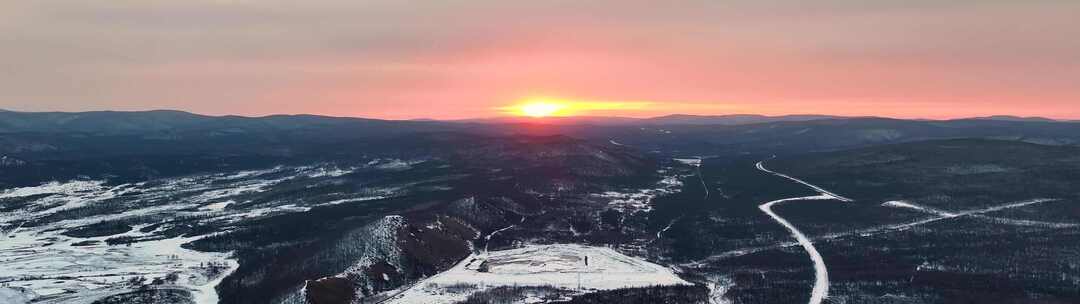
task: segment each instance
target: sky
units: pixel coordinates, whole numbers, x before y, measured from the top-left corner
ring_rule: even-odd
[[[400,119],[422,118],[449,119],[506,116],[508,107],[541,97],[586,105],[578,115],[646,117],[670,114],[806,114],[867,115],[909,118],[949,118],[1002,114],[1079,119],[1080,110],[1080,1],[929,0],[757,0],[665,1],[641,0],[540,1],[262,0],[121,0],[99,1],[35,0],[0,3],[0,109],[27,111],[66,111],[174,109],[214,115],[312,114]]]

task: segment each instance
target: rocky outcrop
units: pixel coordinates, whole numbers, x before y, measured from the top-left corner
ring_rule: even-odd
[[[401,216],[396,215],[385,217],[363,229],[357,236],[364,238],[360,242],[363,252],[361,258],[352,266],[340,274],[330,277],[306,281],[303,293],[309,304],[338,304],[357,303],[368,297],[393,289],[448,268],[471,253],[471,241],[478,237],[478,232],[463,221],[456,218],[445,216],[436,216],[427,220],[411,219]]]

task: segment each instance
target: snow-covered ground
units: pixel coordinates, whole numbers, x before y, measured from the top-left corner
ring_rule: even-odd
[[[700,166],[702,162],[702,158],[698,157],[696,158],[678,158],[672,159],[678,162],[687,165],[691,166],[698,167]]]
[[[31,291],[52,303],[71,303],[92,302],[98,298],[131,291],[132,286],[125,285],[129,279],[137,277],[147,278],[146,284],[156,278],[164,278],[171,273],[176,274],[176,282],[167,282],[167,286],[191,291],[197,303],[217,303],[217,295],[214,288],[220,280],[239,265],[226,253],[209,253],[185,249],[180,246],[196,238],[174,238],[134,243],[129,246],[110,246],[103,243],[107,237],[85,238],[73,238],[38,230],[25,230],[13,233],[0,243],[0,281],[11,287],[20,287]],[[135,229],[123,235],[136,237],[149,235]],[[79,246],[76,242],[98,241],[94,244]]]
[[[764,166],[764,160],[755,164],[758,170],[790,180],[808,187],[821,194],[830,196],[834,199],[844,202],[852,202],[853,200],[837,194],[833,193],[818,186],[809,183],[800,179],[784,174],[772,171],[768,169]]]
[[[675,170],[669,168],[663,169],[658,172],[662,177],[653,187],[644,189],[627,189],[623,191],[610,191],[592,195],[596,198],[607,200],[610,208],[623,212],[629,213],[640,212],[649,212],[652,208],[652,202],[656,197],[675,193],[679,191],[683,184],[681,180],[685,175],[678,174]]]
[[[817,200],[837,200],[843,202],[850,202],[854,200],[836,194],[817,186],[793,177],[766,169],[763,161],[756,164],[756,168],[761,171],[788,179],[806,186],[816,191],[820,195],[813,196],[799,197],[782,199],[768,202],[759,206],[759,209],[789,230],[799,245],[803,247],[812,261],[815,271],[815,279],[808,304],[821,304],[828,295],[829,285],[829,281],[827,268],[823,258],[814,246],[812,241],[792,224],[788,221],[771,210],[774,205],[794,201]]]
[[[829,284],[828,274],[826,265],[822,256],[813,245],[812,241],[792,224],[772,211],[772,206],[782,203],[794,201],[813,200],[829,200],[835,198],[828,195],[812,196],[791,198],[772,201],[758,207],[764,212],[791,232],[792,235],[807,253],[813,264],[815,271],[815,279],[809,303],[814,304],[822,303],[828,294]]]
[[[22,288],[4,287],[0,287],[0,303],[9,304],[24,304],[28,303],[33,299],[37,297],[37,295],[31,291]]]
[[[810,240],[814,242],[826,241],[854,237],[864,237],[907,230],[916,227],[967,216],[979,218],[996,219],[1002,219],[997,217],[989,217],[983,215],[996,212],[1058,201],[1054,199],[1035,199],[959,212],[954,212],[935,210],[935,216],[910,222],[883,225],[851,231],[815,236],[811,236]],[[689,263],[682,264],[681,266],[693,268],[700,267],[709,263],[721,260],[760,252],[785,247],[800,246],[796,240],[791,242],[782,242],[767,246],[741,248],[724,252],[710,256],[704,259]],[[887,207],[916,209],[921,208],[929,208],[902,201],[892,201],[881,204]],[[1058,223],[1035,221],[1025,221],[1031,225],[1044,226],[1056,224],[1048,228],[1065,228],[1076,227],[1075,223]],[[1017,224],[1012,222],[991,221],[1000,224]]]
[[[624,255],[609,248],[569,244],[531,245],[520,248],[471,255],[449,270],[431,277],[400,291],[386,303],[450,303],[463,300],[477,291],[503,286],[542,286],[585,292],[632,287],[687,285],[691,284],[680,278],[670,269],[644,260]],[[466,285],[470,288],[458,288]]]
[[[330,194],[323,200],[269,200],[253,202],[251,198],[280,186],[293,187],[296,181],[315,185],[350,174],[358,168],[321,164],[301,167],[281,166],[267,169],[187,176],[116,185],[100,180],[81,180],[47,183],[37,186],[0,190],[0,201],[23,205],[0,212],[0,284],[8,288],[0,290],[0,296],[8,298],[29,297],[44,303],[90,303],[103,297],[132,291],[136,286],[127,283],[132,278],[145,277],[147,285],[156,279],[164,280],[156,287],[189,291],[197,303],[217,303],[215,287],[226,276],[239,266],[229,253],[201,252],[180,247],[209,234],[191,236],[167,231],[185,225],[217,227],[217,232],[227,231],[240,222],[277,214],[305,212],[316,206],[353,203],[376,198],[358,197],[351,193]],[[362,167],[380,170],[401,170],[417,162],[396,160],[380,160]],[[119,231],[104,231],[105,236],[87,237],[65,232],[87,228],[94,230],[123,229]],[[370,189],[379,194],[378,198],[393,196],[393,192]],[[113,228],[94,227],[103,223],[111,223]],[[130,244],[116,241],[124,239],[133,240]]]
[[[986,216],[981,214],[1008,209],[1022,207],[1034,204],[1055,201],[1046,199],[1037,199],[1001,206],[996,206],[958,212],[952,212],[919,205],[906,201],[890,201],[882,204],[882,206],[898,208],[903,208],[910,209],[937,216],[934,220],[953,218],[961,216],[970,216],[995,223],[1016,226],[1026,226],[1052,228],[1070,228],[1080,226],[1080,223],[1066,223],[1016,219]]]

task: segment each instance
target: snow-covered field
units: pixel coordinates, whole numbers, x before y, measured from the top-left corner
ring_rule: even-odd
[[[217,303],[217,295],[213,287],[239,265],[225,253],[208,253],[185,249],[179,246],[196,238],[175,238],[135,243],[129,246],[110,246],[100,242],[95,245],[80,246],[72,245],[78,241],[102,241],[105,237],[76,239],[55,235],[41,238],[42,233],[17,233],[0,243],[0,279],[10,287],[20,287],[35,292],[44,303],[89,303],[102,297],[131,291],[132,286],[127,283],[131,278],[144,277],[148,285],[153,279],[166,278],[170,274],[176,274],[176,281],[166,281],[161,287],[187,290],[192,293],[196,303]],[[135,236],[139,233],[130,233],[126,235]]]
[[[356,170],[330,165],[315,165],[298,167],[277,167],[269,169],[189,176],[118,185],[98,180],[82,180],[46,183],[38,186],[0,190],[0,203],[20,206],[0,211],[0,285],[0,304],[19,303],[29,299],[43,303],[88,303],[112,295],[129,292],[137,288],[131,279],[145,278],[144,284],[154,284],[155,288],[189,291],[196,303],[217,303],[215,286],[239,266],[229,253],[203,252],[186,249],[180,246],[214,234],[187,235],[186,228],[192,226],[215,227],[215,234],[227,231],[242,221],[285,213],[305,212],[316,206],[357,202],[373,199],[364,195],[328,193],[325,198],[306,200],[290,199],[252,200],[260,194],[282,187],[296,187],[297,181],[308,186],[329,183]],[[414,163],[396,160],[376,160],[366,166],[380,170],[400,170]],[[379,195],[392,196],[392,192],[378,192]],[[87,233],[70,233],[85,228]]]
[[[449,270],[431,277],[400,291],[386,303],[451,303],[465,299],[470,295],[478,291],[503,286],[518,286],[551,287],[582,292],[633,287],[663,286],[691,284],[680,278],[670,269],[644,260],[624,255],[609,248],[569,244],[549,245],[531,245],[520,248],[472,255]]]
[[[627,189],[623,191],[610,191],[593,195],[594,197],[608,201],[608,205],[613,209],[628,213],[652,211],[652,201],[658,197],[678,192],[683,184],[681,180],[686,176],[679,173],[669,167],[658,171],[662,178],[652,188],[638,189]]]

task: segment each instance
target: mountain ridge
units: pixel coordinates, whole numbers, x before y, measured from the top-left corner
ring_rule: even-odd
[[[1036,116],[997,115],[942,119],[914,119],[877,116],[849,116],[818,114],[765,115],[761,114],[721,114],[717,115],[675,114],[643,118],[614,116],[557,116],[540,118],[511,116],[483,118],[453,119],[389,119],[362,117],[309,114],[276,114],[256,116],[232,115],[208,115],[179,110],[165,109],[126,111],[105,110],[97,111],[49,111],[37,112],[0,109],[0,132],[10,132],[13,124],[21,123],[25,126],[32,123],[61,125],[88,119],[154,119],[161,123],[170,120],[186,119],[201,123],[209,121],[257,121],[298,122],[320,120],[340,122],[392,122],[415,123],[528,124],[572,125],[603,125],[608,126],[631,125],[740,125],[772,122],[867,118],[885,118],[912,121],[949,121],[974,120],[1029,122],[1057,122],[1074,123],[1080,120],[1058,119]]]

